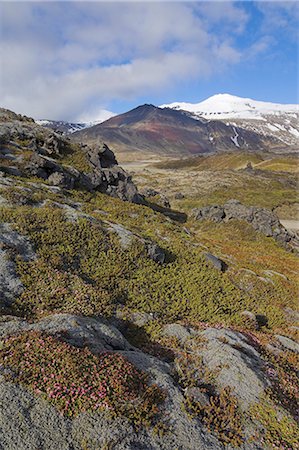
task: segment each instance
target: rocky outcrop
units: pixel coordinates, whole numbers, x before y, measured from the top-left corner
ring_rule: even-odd
[[[168,198],[163,194],[162,193],[151,188],[146,188],[142,193],[144,196],[150,199],[153,198],[154,201],[159,205],[165,208],[171,208],[171,206]]]
[[[279,242],[283,244],[290,244],[298,247],[299,241],[295,235],[295,234],[285,229],[281,224],[276,214],[268,209],[251,206],[246,206],[236,200],[232,199],[222,206],[216,205],[193,209],[193,217],[197,220],[211,220],[218,223],[222,222],[226,222],[233,219],[246,221],[248,223],[257,231],[268,237],[272,237]]]
[[[0,340],[32,331],[54,336],[76,348],[87,348],[96,356],[106,351],[124,356],[136,367],[148,374],[150,382],[158,385],[166,394],[162,415],[166,419],[167,431],[162,434],[153,433],[151,428],[135,428],[127,418],[122,416],[112,417],[106,411],[82,412],[74,417],[63,416],[54,406],[28,388],[15,384],[7,375],[9,369],[0,366],[0,447],[9,450],[35,448],[43,450],[62,448],[66,450],[81,450],[83,441],[90,448],[96,450],[110,444],[121,450],[147,449],[162,450],[220,450],[226,447],[197,419],[190,420],[183,403],[188,399],[203,408],[210,408],[211,394],[216,395],[224,388],[230,388],[233,396],[237,399],[241,410],[246,411],[260,401],[267,389],[271,387],[272,380],[269,376],[269,363],[259,351],[259,348],[250,337],[231,329],[208,327],[202,331],[174,323],[165,325],[162,332],[163,336],[176,339],[181,350],[188,347],[188,360],[190,365],[193,357],[197,364],[192,383],[183,389],[177,377],[179,360],[168,363],[146,353],[130,344],[121,331],[122,327],[119,320],[109,320],[99,317],[82,317],[71,314],[54,314],[33,323],[20,318],[9,316],[3,316],[0,321]],[[245,435],[241,450],[261,450],[259,443],[252,440],[253,429]],[[207,370],[213,383],[210,387],[211,391],[202,389],[202,378],[203,371]],[[288,346],[296,344],[289,338]],[[154,319],[149,316],[145,321]]]
[[[0,156],[6,164],[0,164],[0,170],[5,173],[17,176],[36,177],[44,179],[52,185],[68,189],[80,188],[90,191],[96,190],[122,200],[137,203],[144,203],[144,198],[138,192],[131,178],[118,164],[114,154],[106,144],[97,143],[97,145],[90,146],[83,144],[73,144],[66,138],[59,134],[38,125],[31,119],[24,118],[6,110],[0,110],[4,113],[0,117]],[[71,165],[65,165],[60,160],[66,156],[71,155],[75,152],[81,153],[90,169],[84,171]],[[17,148],[19,154],[17,158],[14,153]],[[22,152],[26,152],[26,162],[23,157]],[[7,163],[10,157],[14,163]]]
[[[233,393],[237,396],[240,406],[245,410],[251,404],[258,402],[261,397],[264,393],[266,388],[270,386],[270,382],[265,374],[266,362],[249,340],[241,333],[227,329],[218,329],[210,327],[203,331],[197,331],[191,328],[187,328],[178,324],[169,324],[164,327],[163,332],[165,336],[173,337],[179,340],[181,345],[194,340],[199,343],[188,350],[191,355],[199,355],[201,359],[205,369],[214,374],[216,386],[219,390],[225,387],[230,387]],[[199,384],[203,381],[199,379],[194,382]]]
[[[220,330],[209,328],[200,334],[207,341],[202,350],[202,355],[204,363],[209,369],[217,373],[216,380],[218,387],[224,387],[229,386],[236,395],[241,406],[245,409],[251,404],[259,401],[266,388],[271,385],[265,374],[266,363],[258,352],[250,343],[246,337],[240,333],[224,329]]]

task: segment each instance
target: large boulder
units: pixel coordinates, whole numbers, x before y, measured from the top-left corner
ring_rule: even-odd
[[[81,144],[81,148],[85,149],[87,153],[87,157],[91,165],[95,168],[110,168],[118,164],[118,163],[114,154],[104,142],[103,144],[91,147],[87,145]]]
[[[221,388],[229,386],[237,397],[241,407],[246,410],[250,404],[257,403],[265,392],[266,388],[270,387],[270,383],[265,374],[266,364],[262,357],[256,349],[243,334],[234,331],[223,329],[208,328],[199,335],[206,340],[200,353],[203,359],[205,366],[216,374],[216,384]]]

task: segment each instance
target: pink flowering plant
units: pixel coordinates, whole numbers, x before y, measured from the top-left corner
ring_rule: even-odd
[[[165,397],[162,391],[156,385],[148,386],[146,374],[139,370],[119,353],[105,352],[99,355],[95,355],[86,348],[80,349],[72,346],[52,336],[36,332],[28,332],[23,334],[7,338],[3,343],[0,353],[0,366],[10,369],[8,377],[12,377],[14,381],[26,386],[36,394],[44,397],[60,410],[63,415],[74,416],[83,411],[90,411],[107,410],[116,415],[126,415],[136,424],[151,424],[159,412],[159,408]]]

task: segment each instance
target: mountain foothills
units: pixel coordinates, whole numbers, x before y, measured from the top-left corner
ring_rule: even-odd
[[[297,374],[299,349],[298,338],[298,210],[296,141],[284,138],[295,128],[295,111],[276,111],[270,124],[268,112],[255,113],[259,106],[248,101],[248,110],[233,106],[240,116],[206,120],[202,106],[194,111],[145,105],[97,125],[71,134],[40,125],[32,119],[0,108],[0,448],[6,450],[113,450],[230,450],[299,449],[298,406],[299,387]],[[118,165],[119,155],[140,155],[139,160],[125,165],[130,173]],[[284,127],[284,131],[262,133],[259,124]],[[216,113],[225,113],[220,103]]]

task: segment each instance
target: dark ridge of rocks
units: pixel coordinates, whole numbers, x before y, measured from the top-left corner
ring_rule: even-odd
[[[256,231],[261,233],[268,237],[272,237],[281,244],[295,248],[299,245],[299,241],[296,235],[283,227],[275,213],[267,209],[258,207],[244,205],[237,200],[233,199],[230,200],[222,206],[216,205],[193,209],[193,217],[197,220],[211,220],[217,223],[223,222],[227,222],[232,219],[245,221],[251,225]]]
[[[145,203],[143,196],[139,194],[130,176],[119,166],[114,154],[105,143],[90,146],[83,144],[73,144],[66,138],[57,133],[38,125],[31,119],[16,114],[12,112],[0,109],[0,155],[5,164],[0,165],[0,171],[13,176],[37,177],[47,181],[52,185],[68,189],[76,188],[91,191],[95,190],[123,200],[141,204]],[[91,168],[85,172],[74,167],[61,164],[60,160],[66,155],[70,155],[76,151],[82,152],[82,157]],[[24,164],[22,151],[29,153]],[[17,158],[14,154],[16,148],[20,154]],[[13,157],[11,166],[8,160]]]

